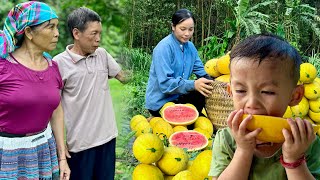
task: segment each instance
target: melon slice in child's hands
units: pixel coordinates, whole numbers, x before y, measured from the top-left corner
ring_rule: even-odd
[[[247,129],[251,131],[252,131],[258,128],[262,128],[262,130],[257,137],[258,140],[266,142],[283,143],[285,140],[282,131],[283,128],[287,129],[291,131],[290,125],[288,124],[287,119],[279,117],[268,116],[262,115],[252,115],[252,119],[248,122]],[[313,125],[314,132],[318,131],[320,127],[319,125]],[[244,114],[243,119],[248,116],[249,115],[245,115]]]

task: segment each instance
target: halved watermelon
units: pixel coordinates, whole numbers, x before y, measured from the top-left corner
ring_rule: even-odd
[[[189,106],[190,105],[178,104],[173,104],[175,105],[170,105],[164,108],[162,114],[161,114],[163,119],[169,123],[173,125],[189,125],[195,122],[197,119],[199,115],[198,111],[194,108]]]
[[[189,151],[193,151],[200,150],[204,148],[208,145],[208,140],[204,134],[203,136],[203,134],[193,130],[189,130],[185,131],[181,131],[173,133],[170,137],[169,140],[170,145],[175,146],[182,148],[186,148],[188,152]]]

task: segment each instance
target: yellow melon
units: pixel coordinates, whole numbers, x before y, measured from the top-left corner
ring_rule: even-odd
[[[208,139],[212,136],[208,133],[209,132],[201,128],[197,127],[193,129],[195,130],[193,131],[196,131],[202,134]]]
[[[308,101],[304,96],[301,101],[298,105],[292,106],[291,105],[291,109],[293,117],[303,117],[307,115],[309,110],[309,103]]]
[[[309,116],[305,116],[303,119],[307,120],[312,124],[316,124]]]
[[[257,139],[261,141],[268,142],[280,143],[284,142],[284,137],[282,131],[284,128],[289,130],[290,132],[290,126],[287,121],[288,120],[281,117],[277,117],[260,115],[253,115],[247,126],[248,130],[252,131],[258,128],[261,128],[262,130],[257,137]],[[317,131],[320,127],[318,126],[314,126],[314,131],[317,132]],[[243,118],[247,117],[247,115],[244,115]]]
[[[186,126],[176,126],[173,128],[173,132],[185,131],[188,130]]]
[[[185,105],[191,107],[195,109],[197,109],[194,105],[190,103],[186,103]]]
[[[168,139],[171,135],[172,133],[173,135],[173,129],[172,127],[168,122],[160,120],[161,121],[156,122],[153,127],[153,134],[155,134],[160,137],[161,140],[165,139],[163,138],[166,137]]]
[[[230,65],[230,57],[229,53],[222,56],[223,57],[218,58],[217,63],[217,70],[222,74],[230,74],[229,63]]]
[[[318,124],[319,122],[320,124],[320,112],[317,113],[312,111],[313,110],[309,110],[308,114],[311,119]]]
[[[217,81],[228,83],[230,82],[230,74],[224,74],[226,75],[222,75],[214,79]]]
[[[205,63],[204,68],[207,74],[213,77],[217,77],[221,75],[221,74],[217,69],[217,63],[218,59],[211,59],[209,60]]]
[[[201,112],[205,117],[208,117],[207,113],[205,108],[203,108]]]
[[[194,161],[189,159],[187,166],[187,170],[189,170],[190,172],[191,167],[193,163],[193,162]]]
[[[315,82],[312,82],[308,84],[304,84],[304,90],[305,88],[304,92],[305,90],[304,95],[305,97],[310,100],[314,100],[320,97],[320,86],[319,84]]]
[[[164,152],[164,146],[162,142],[158,136],[153,134],[143,134],[136,138],[136,139],[133,144],[133,154],[136,159],[140,162],[146,164],[150,164],[155,162],[159,160],[162,156]]]
[[[320,136],[320,127],[319,130],[317,132],[318,136]],[[320,123],[317,123],[319,124],[315,124],[318,126],[320,126]]]
[[[151,122],[149,122],[152,128],[153,128],[155,124],[159,121],[164,121],[163,118],[159,117],[154,117],[149,121]]]
[[[165,175],[164,178],[164,180],[172,180],[174,176]]]
[[[318,83],[319,85],[320,83],[320,78],[318,77],[317,76],[314,80],[314,82]]]
[[[291,108],[290,106],[287,106],[287,108],[283,116],[283,118],[289,118],[293,117],[292,113]]]
[[[206,150],[197,155],[192,164],[190,168],[190,170],[194,176],[194,180],[202,180],[206,178],[211,178],[207,176],[209,175],[208,174],[210,169],[211,159],[212,161],[212,150]]]
[[[135,117],[134,115],[130,121],[130,126],[131,130],[135,129],[135,126],[142,121],[148,122],[147,121],[147,119],[142,115],[135,115]]]
[[[315,66],[310,63],[302,63],[300,66],[300,81],[304,83],[310,83],[316,78],[317,74],[317,70]]]
[[[311,110],[316,113],[320,112],[320,98],[318,98],[314,100],[309,100],[309,106],[310,110]]]
[[[152,165],[142,164],[140,164],[136,166],[132,174],[132,180],[164,180],[163,174],[162,173],[159,169],[159,168]]]
[[[182,171],[175,175],[173,179],[171,180],[194,180],[194,178],[192,172],[188,170],[183,170],[185,171]]]
[[[135,136],[137,137],[141,135],[142,134],[148,133],[152,133],[152,128],[148,121],[142,121],[140,122],[131,130],[136,131]]]
[[[162,156],[160,160],[156,162],[157,167],[159,167],[159,169],[167,175],[175,175],[181,171],[185,170],[187,168],[188,160],[188,156],[186,152],[182,149],[178,147],[174,146],[169,146],[171,147],[166,147]]]
[[[195,129],[196,128],[200,128],[208,132],[210,136],[213,134],[213,125],[212,123],[208,118],[200,116],[201,117],[198,117],[194,124]]]

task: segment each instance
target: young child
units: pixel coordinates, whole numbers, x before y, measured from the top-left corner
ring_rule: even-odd
[[[230,84],[228,86],[228,91],[233,99],[235,111],[230,114],[227,120],[228,127],[218,131],[213,146],[213,155],[209,175],[215,177],[212,179],[229,179],[233,180],[250,179],[268,179],[272,180],[279,179],[297,179],[301,180],[314,179],[320,179],[320,140],[313,132],[312,125],[306,120],[295,118],[295,121],[287,119],[293,133],[285,129],[282,131],[285,138],[285,143],[278,143],[263,142],[256,140],[257,135],[261,132],[261,128],[255,130],[250,132],[245,129],[253,114],[282,117],[285,112],[288,105],[292,106],[299,103],[304,94],[304,90],[303,85],[296,85],[299,79],[300,71],[301,58],[297,51],[288,43],[282,39],[271,34],[260,34],[251,36],[246,39],[232,49],[230,66],[231,74]],[[248,114],[250,115],[241,122],[240,120],[243,114]]]

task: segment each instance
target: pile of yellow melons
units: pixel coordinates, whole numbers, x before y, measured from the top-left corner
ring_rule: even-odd
[[[303,63],[300,67],[300,78],[298,84],[303,84],[304,86],[304,96],[299,104],[295,106],[288,106],[285,114],[284,115],[285,118],[294,117],[300,117],[306,119],[315,124],[320,124],[320,79],[317,75],[317,70],[313,64],[309,63]],[[318,134],[320,133],[319,131]]]
[[[207,74],[215,78],[215,80],[223,82],[229,82],[230,80],[230,71],[229,67],[230,61],[230,52],[228,52],[228,53],[218,58],[211,59],[206,62],[204,67]]]
[[[139,162],[135,167],[132,174],[132,180],[162,180],[166,179],[181,180],[196,180],[211,179],[213,178],[208,176],[212,156],[213,126],[210,120],[206,117],[201,116],[197,118],[193,125],[193,130],[201,133],[208,138],[208,145],[202,150],[191,152],[190,153],[183,149],[176,146],[166,145],[166,142],[174,132],[184,131],[188,130],[187,126],[175,126],[170,124],[160,117],[153,117],[147,118],[142,115],[135,115],[130,122],[130,129],[135,132],[135,139],[132,146],[133,155]],[[163,106],[165,106],[173,102],[169,102]],[[191,104],[186,104],[189,106],[195,107]]]

